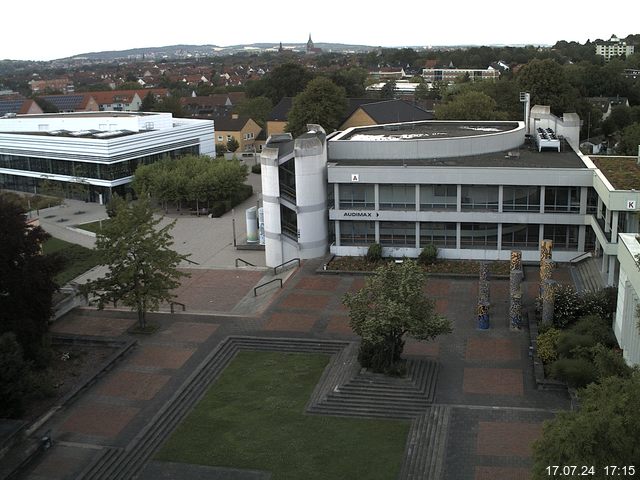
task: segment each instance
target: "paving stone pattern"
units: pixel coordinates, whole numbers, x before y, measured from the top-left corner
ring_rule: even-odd
[[[393,384],[360,371],[356,358],[357,338],[349,328],[348,313],[340,301],[344,294],[362,287],[367,277],[353,275],[321,275],[314,273],[323,261],[307,261],[287,279],[282,289],[262,294],[254,302],[251,281],[260,282],[264,274],[238,275],[236,270],[199,272],[206,292],[215,291],[216,304],[196,299],[194,284],[188,290],[203,311],[150,314],[150,320],[159,324],[160,330],[153,335],[136,337],[139,345],[131,354],[102,377],[80,399],[51,417],[34,435],[51,430],[55,444],[24,476],[30,480],[95,479],[154,478],[158,462],[149,463],[158,447],[210,386],[239,348],[291,351],[322,351],[333,356],[306,408],[342,404],[341,410],[321,413],[371,415],[360,408],[363,402],[389,403],[395,392],[402,392],[395,413],[389,408],[377,414],[396,416],[417,391],[419,409],[411,412],[412,424],[405,448],[405,459],[399,479],[451,479],[462,480],[494,478],[518,480],[528,478],[531,465],[531,443],[540,436],[542,422],[570,405],[565,393],[537,391],[533,377],[527,330],[511,332],[508,326],[508,280],[491,280],[490,331],[478,331],[475,316],[478,287],[477,279],[431,278],[425,290],[434,300],[438,311],[453,321],[454,333],[425,343],[407,339],[405,353],[414,374],[413,380]],[[126,330],[135,323],[135,314],[121,310],[95,311],[80,308],[53,324],[53,331],[102,336],[127,336]],[[530,305],[538,291],[536,271],[525,270],[524,303]],[[268,472],[224,471],[219,478],[231,479],[268,478]],[[195,468],[179,474],[185,480],[199,478],[203,471]],[[419,368],[425,368],[428,387],[418,388]],[[236,314],[239,302],[243,302],[243,311],[254,307],[255,314]],[[168,467],[163,478],[175,478]]]

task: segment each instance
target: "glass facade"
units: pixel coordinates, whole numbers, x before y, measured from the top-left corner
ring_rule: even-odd
[[[461,206],[463,211],[481,210],[486,211],[498,211],[498,186],[490,185],[462,185],[462,202]]]
[[[415,210],[416,189],[415,185],[391,184],[381,184],[379,187],[379,209],[405,210]]]
[[[279,183],[280,193],[282,197],[294,203],[295,205],[296,199],[295,170],[295,159],[285,162],[279,166]]]
[[[544,238],[549,239],[553,241],[553,249],[558,250],[577,250],[578,246],[578,231],[579,229],[577,225],[544,225]]]
[[[456,248],[457,227],[457,223],[433,222],[420,222],[420,247],[432,244],[442,248]]]
[[[544,212],[550,212],[580,213],[580,187],[559,187],[547,186],[545,189],[545,199]]]
[[[285,235],[297,241],[298,239],[297,216],[296,212],[284,206],[285,205],[280,205],[281,223],[281,232]]]
[[[539,244],[539,236],[540,226],[537,224],[502,224],[502,248],[505,249],[515,248],[522,249],[537,249]]]
[[[380,222],[380,243],[384,246],[404,247],[415,248],[416,246],[416,227],[415,222]]]
[[[466,249],[472,249],[476,248],[481,249],[497,249],[498,231],[498,225],[491,223],[461,223],[461,248]]]
[[[420,185],[420,210],[457,210],[457,185],[453,184],[454,185]]]
[[[375,235],[375,222],[371,221],[340,221],[340,244],[346,246],[356,246],[369,245],[376,242]]]
[[[339,184],[339,209],[374,209],[375,205],[375,200],[374,196],[375,190],[374,185],[350,184]]]
[[[540,187],[536,186],[503,186],[503,196],[502,207],[503,211],[525,211],[540,212]]]

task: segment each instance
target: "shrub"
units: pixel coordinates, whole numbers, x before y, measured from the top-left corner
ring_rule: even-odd
[[[429,265],[435,263],[437,259],[438,253],[438,249],[434,244],[429,244],[423,248],[418,258],[418,263],[422,265]]]
[[[586,293],[581,296],[581,316],[595,314],[607,320],[611,321],[617,305],[617,287],[607,287],[595,292],[590,292]]]
[[[261,164],[255,164],[251,166],[251,171],[256,174],[261,174]]]
[[[549,364],[557,359],[558,355],[557,349],[558,339],[560,335],[560,330],[553,328],[549,328],[543,333],[538,335],[536,343],[537,345],[537,352],[538,356],[544,364]]]
[[[378,243],[374,243],[369,246],[366,256],[366,260],[370,262],[377,262],[381,260],[382,258],[382,246]]]
[[[633,371],[633,369],[627,365],[622,356],[620,351],[615,350],[608,348],[601,344],[599,344],[592,348],[593,362],[599,382],[606,378],[614,376],[625,378],[630,378]]]
[[[29,364],[24,360],[22,348],[16,340],[16,336],[12,333],[5,333],[0,336],[0,397],[2,400],[0,403],[0,418],[15,418],[20,416],[24,411],[24,402],[29,391],[27,378],[29,371]]]
[[[587,335],[594,339],[594,343],[600,343],[608,347],[612,347],[616,345],[616,340],[612,330],[611,325],[609,320],[605,320],[598,315],[594,314],[583,317],[574,324],[569,330],[579,335]]]
[[[555,293],[554,312],[554,317],[553,321],[556,326],[562,329],[575,322],[577,318],[579,318],[582,308],[581,298],[572,286],[563,284],[556,287]]]
[[[564,358],[554,361],[549,370],[552,377],[565,382],[570,386],[576,388],[581,388],[595,381],[597,377],[593,363],[587,359],[581,358]]]
[[[562,331],[558,337],[557,342],[557,353],[560,358],[569,358],[590,356],[589,349],[596,345],[595,339],[589,335],[584,335],[576,333],[572,331]]]

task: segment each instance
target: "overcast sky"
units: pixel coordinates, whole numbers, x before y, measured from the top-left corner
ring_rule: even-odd
[[[612,33],[622,37],[639,32],[637,0],[618,0],[615,10],[603,10],[603,3],[592,0],[520,2],[511,0],[405,1],[382,0],[365,2],[354,0],[293,1],[289,0],[271,2],[252,0],[226,2],[222,0],[193,0],[186,2],[112,0],[105,2],[70,0],[59,2],[36,0],[25,2],[11,0],[1,2],[0,59],[51,60],[90,52],[182,44],[210,44],[222,46],[250,43],[304,43],[310,33],[315,43],[327,42],[396,47],[402,46],[520,44],[552,44],[559,40],[584,42],[588,39],[609,38]]]

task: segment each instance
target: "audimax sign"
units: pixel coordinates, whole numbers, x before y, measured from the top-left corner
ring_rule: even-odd
[[[342,217],[357,217],[372,218],[379,217],[379,213],[377,212],[344,212]]]

